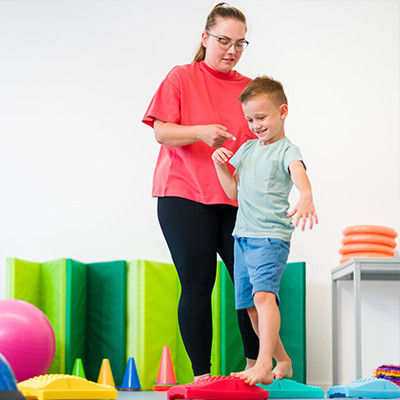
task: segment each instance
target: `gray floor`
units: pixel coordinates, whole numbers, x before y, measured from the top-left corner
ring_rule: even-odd
[[[118,394],[118,400],[166,400],[167,396],[166,392],[141,391],[129,392],[123,392],[119,391]]]
[[[166,392],[141,391],[136,391],[138,392],[119,392],[118,395],[118,400],[166,400],[167,398]],[[286,400],[284,399],[278,399],[281,400]],[[306,399],[301,399],[304,400],[308,400]],[[316,399],[311,399],[314,400]]]
[[[166,392],[161,392],[143,391],[139,391],[137,392],[119,392],[118,395],[118,400],[166,400],[167,398]],[[317,400],[315,399],[300,399],[303,400]],[[286,399],[277,399],[280,400],[288,400]],[[326,392],[325,394],[325,400],[326,398]],[[395,398],[391,400],[396,400]],[[400,398],[397,399],[397,400],[399,400]],[[355,400],[357,399],[352,399]]]

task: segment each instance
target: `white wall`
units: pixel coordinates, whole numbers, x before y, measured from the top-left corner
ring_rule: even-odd
[[[4,266],[6,256],[36,261],[69,257],[86,262],[140,258],[169,262],[170,258],[156,219],[155,200],[151,198],[151,180],[158,149],[151,130],[140,122],[150,98],[162,79],[173,65],[190,62],[209,11],[217,1],[202,0],[136,1],[132,0],[94,1],[0,1],[0,298],[5,297]],[[341,233],[346,226],[360,223],[388,225],[400,231],[399,54],[400,1],[280,1],[238,0],[231,3],[244,11],[249,19],[249,46],[238,66],[239,71],[249,76],[268,74],[283,82],[289,99],[290,115],[287,121],[287,134],[302,150],[313,186],[320,225],[311,232],[295,232],[290,261],[307,261],[307,335],[309,384],[331,384],[331,317],[330,270],[338,264]],[[363,360],[364,376],[369,376],[380,363],[400,364],[400,283],[363,284],[364,318],[364,335]],[[345,284],[341,301],[343,306],[341,382],[354,379],[352,336],[351,290]]]

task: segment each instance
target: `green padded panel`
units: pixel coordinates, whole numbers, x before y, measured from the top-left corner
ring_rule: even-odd
[[[85,360],[88,379],[97,381],[102,358],[109,358],[116,385],[121,383],[126,361],[131,355],[135,358],[143,390],[151,390],[156,378],[163,344],[169,345],[178,382],[182,384],[190,382],[193,377],[189,360],[183,345],[177,322],[177,308],[180,291],[179,282],[174,265],[145,261],[133,261],[128,264],[128,272],[125,261],[85,264],[72,260],[56,260],[41,264],[12,258],[7,261],[7,297],[25,300],[37,306],[47,315],[54,328],[57,345],[56,355],[50,373],[69,373],[76,357]],[[225,375],[244,368],[243,350],[234,307],[234,288],[224,263],[218,262],[216,281],[212,296],[213,322],[212,372],[215,375]],[[281,337],[288,354],[292,358],[294,374],[293,380],[306,383],[305,277],[305,263],[288,263],[282,277],[280,291]]]
[[[306,354],[305,299],[306,290],[305,281],[305,262],[298,262],[296,263],[288,263],[282,276],[279,293],[281,301],[280,307],[281,319],[281,323],[280,336],[287,352],[292,359],[293,367],[293,379],[298,382],[306,383]],[[218,271],[220,279],[220,341],[220,375],[228,375],[233,371],[241,371],[245,366],[245,364],[242,341],[237,321],[237,314],[234,308],[234,287],[226,267],[221,261]]]
[[[178,383],[183,384],[193,380],[189,358],[186,353],[179,331],[177,316],[177,311],[180,288],[178,277],[174,266],[170,264],[140,260],[128,261],[127,290],[127,359],[134,356],[142,390],[151,390],[156,380],[163,346],[167,344],[170,348],[172,360]]]
[[[45,313],[52,325],[56,341],[56,350],[54,360],[48,373],[65,373],[65,283],[66,279],[65,270],[66,263],[65,259],[61,259],[42,263],[41,270],[40,286],[41,300],[41,310]]]
[[[126,261],[112,261],[87,264],[87,310],[86,319],[87,323],[86,328],[86,359],[85,370],[87,379],[97,382],[102,360],[105,358],[109,359],[114,381],[117,386],[121,384],[126,364]]]
[[[221,315],[223,315],[225,311],[221,307],[221,280],[220,275],[221,263],[217,261],[216,272],[216,277],[212,293],[212,328],[213,326],[212,335],[211,366],[211,375],[216,376],[221,375]]]
[[[280,285],[280,289],[279,293],[281,302],[280,306],[281,322],[280,336],[285,349],[292,361],[293,371],[293,375],[292,379],[300,383],[306,383],[306,288],[306,270],[304,261],[303,262],[288,263],[283,273]]]
[[[54,360],[48,373],[65,373],[65,355],[64,351],[65,339],[65,325],[64,321],[65,309],[65,260],[61,259],[42,263],[36,263],[14,258],[7,259],[7,297],[26,301],[38,307],[48,318],[53,328],[56,342],[56,350]]]
[[[70,259],[66,259],[66,271],[65,326],[65,373],[71,374],[75,360],[80,357],[85,364],[86,356],[86,324],[87,302],[87,269],[86,264]]]
[[[221,369],[220,374],[226,376],[230,375],[231,372],[235,372],[243,370],[246,364],[240,331],[238,326],[237,313],[235,309],[234,288],[232,280],[224,263],[220,261],[219,277],[220,275],[221,311],[221,325],[220,329],[221,351],[220,355],[221,361]]]
[[[18,299],[28,302],[40,308],[40,290],[36,289],[40,287],[40,272],[41,264],[14,258],[6,258],[6,271],[7,281],[6,294],[7,298]]]

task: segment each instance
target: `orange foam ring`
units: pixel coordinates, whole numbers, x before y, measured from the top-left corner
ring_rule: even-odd
[[[370,234],[352,234],[344,237],[341,242],[345,245],[349,244],[366,243],[385,245],[395,249],[396,245],[396,241],[392,238],[387,236],[382,235]]]
[[[398,233],[393,229],[389,227],[384,226],[372,225],[353,225],[355,226],[350,226],[344,229],[343,232],[344,235],[361,234],[369,233],[381,235],[390,237],[394,239],[398,236]]]
[[[385,245],[374,244],[366,243],[358,243],[354,244],[350,244],[342,246],[339,251],[339,254],[345,255],[347,254],[363,252],[382,253],[386,254],[390,256],[394,256],[394,249]]]
[[[389,258],[393,257],[385,253],[373,252],[356,252],[354,253],[349,253],[345,255],[340,259],[340,263],[343,263],[352,258]]]

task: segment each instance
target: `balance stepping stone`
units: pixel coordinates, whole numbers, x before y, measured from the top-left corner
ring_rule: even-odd
[[[383,399],[390,398],[400,398],[400,387],[395,384],[394,383],[384,379],[370,378],[365,379],[361,379],[344,385],[334,386],[327,391],[327,395],[329,398],[340,397],[375,398]]]

